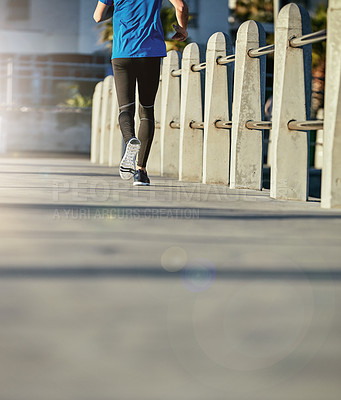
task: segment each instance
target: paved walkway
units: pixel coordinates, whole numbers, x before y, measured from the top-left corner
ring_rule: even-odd
[[[116,169],[93,165],[83,159],[60,159],[0,158],[0,400],[136,400],[225,400],[244,399],[337,400],[340,393],[341,348],[340,344],[341,318],[339,311],[341,304],[341,212],[321,210],[316,200],[305,203],[270,200],[268,192],[234,190],[221,186],[183,183],[153,176],[150,188],[135,188],[119,179]]]

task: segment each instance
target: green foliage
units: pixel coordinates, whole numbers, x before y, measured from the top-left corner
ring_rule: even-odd
[[[176,15],[174,7],[163,7],[161,10],[161,20],[163,28],[165,40],[166,41],[167,51],[172,50],[183,50],[188,43],[188,39],[184,42],[175,41],[170,39],[175,33],[173,26],[173,24],[177,24]]]
[[[100,30],[100,35],[99,42],[106,45],[107,48],[111,48],[112,47],[113,35],[113,26],[112,19],[110,19],[106,21],[97,26]]]
[[[70,97],[63,103],[60,105],[65,106],[79,108],[90,108],[92,105],[92,100],[90,97],[82,95],[79,90],[79,86],[75,84],[76,85],[71,85],[67,88],[68,90],[68,94]]]
[[[83,108],[90,108],[92,105],[92,100],[90,97],[81,95],[82,94],[77,94],[71,98],[66,100],[65,105],[70,107]]]
[[[317,9],[315,13],[311,19],[312,33],[320,30],[326,29],[327,19],[327,8],[324,4],[320,4]],[[320,65],[325,62],[326,46],[326,41],[313,44],[312,64],[314,69]]]
[[[176,22],[176,18],[175,9],[170,7],[163,7],[161,10],[161,20],[165,37],[165,39],[169,38],[170,34],[174,32],[174,30],[172,26]]]
[[[235,15],[239,21],[254,20],[260,22],[273,22],[273,0],[237,0],[236,5]]]
[[[235,14],[236,18],[241,22],[252,19],[261,22],[273,22],[273,0],[237,0]],[[327,8],[324,4],[320,4],[311,18],[312,32],[315,32],[326,28]],[[314,69],[322,65],[325,60],[326,42],[324,41],[314,44],[313,43],[312,62],[313,69]],[[273,37],[268,34],[268,42],[273,44]],[[298,1],[295,3],[299,3],[303,4],[303,1]]]

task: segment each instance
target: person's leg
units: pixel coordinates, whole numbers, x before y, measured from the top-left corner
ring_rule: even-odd
[[[155,127],[154,106],[155,99],[159,84],[160,76],[160,66],[161,58],[157,57],[158,58],[142,58],[138,60],[136,74],[137,72],[137,79],[139,91],[139,109],[140,125],[138,133],[138,137],[141,143],[141,147],[138,156],[137,166],[143,169],[145,169],[153,140]]]
[[[115,83],[119,106],[119,123],[123,138],[126,144],[125,152],[120,163],[119,171],[122,179],[127,180],[133,177],[135,173],[135,161],[141,145],[140,141],[135,136],[135,104],[136,72],[136,67],[133,59],[113,59],[113,67]]]
[[[123,138],[126,144],[135,135],[135,126],[134,119],[135,115],[136,71],[133,64],[133,60],[128,58],[124,59],[113,59],[112,62],[117,96],[119,107],[119,123]]]

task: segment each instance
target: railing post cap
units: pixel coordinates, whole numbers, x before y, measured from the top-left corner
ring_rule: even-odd
[[[302,19],[309,19],[309,15],[303,7],[299,5],[294,3],[290,3],[283,7],[280,11],[278,15],[276,25],[276,29],[281,28],[285,28],[287,29],[292,27],[295,28],[301,26]]]
[[[113,83],[113,75],[109,75],[107,76],[106,76],[103,82],[104,85],[109,85]]]
[[[188,44],[185,48],[183,52],[183,60],[185,59],[189,59],[193,57],[199,57],[200,55],[199,47],[198,44],[193,42],[193,43]]]
[[[101,81],[97,83],[95,87],[95,90],[101,90],[103,85],[103,81]]]
[[[171,50],[167,52],[167,57],[165,57],[163,61],[163,65],[166,65],[167,63],[169,64],[167,65],[172,64],[176,62],[179,62],[179,55],[177,51],[175,50]]]
[[[175,50],[169,50],[167,53],[167,58],[179,58],[179,55],[177,51]]]
[[[224,33],[222,32],[215,32],[209,39],[207,45],[207,50],[215,50],[226,49],[226,38]]]
[[[242,41],[246,39],[251,39],[254,37],[258,37],[258,35],[263,35],[265,40],[265,32],[263,26],[258,22],[251,20],[248,21],[245,21],[239,28],[237,32],[237,41]]]

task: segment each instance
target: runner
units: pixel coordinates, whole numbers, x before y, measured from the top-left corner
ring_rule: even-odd
[[[161,58],[167,55],[160,15],[162,0],[99,0],[94,16],[95,22],[101,22],[113,15],[113,46],[112,61],[118,101],[119,105],[119,124],[126,146],[126,150],[120,165],[120,175],[122,179],[129,179],[134,175],[134,185],[149,185],[150,181],[146,169],[147,162],[154,135],[155,126],[154,111],[154,103],[159,83]],[[169,0],[175,8],[178,25],[173,25],[176,32],[172,39],[182,41],[187,40],[188,8],[186,2],[182,0]],[[137,137],[136,139],[134,126],[136,81],[139,89],[139,110],[140,124]],[[135,168],[135,161],[138,153],[137,172]]]

